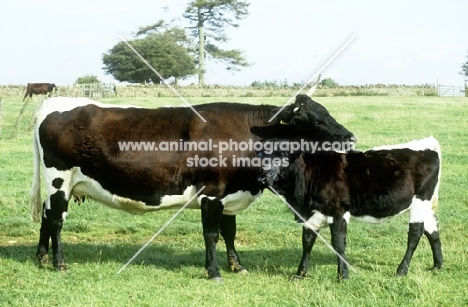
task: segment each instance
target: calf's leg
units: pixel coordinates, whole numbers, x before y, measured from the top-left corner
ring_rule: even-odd
[[[412,256],[417,247],[418,244],[421,237],[424,232],[424,223],[409,223],[408,238],[407,245],[407,249],[403,259],[397,269],[396,274],[402,276],[407,274]]]
[[[304,226],[302,230],[302,245],[303,251],[301,260],[298,267],[296,275],[292,276],[290,280],[294,281],[302,279],[307,276],[307,272],[309,263],[310,255],[314,244],[316,240],[318,231],[315,231],[309,228]]]
[[[343,216],[333,217],[333,221],[330,226],[332,245],[335,250],[338,254],[337,258],[338,264],[337,272],[339,280],[344,279],[348,279],[349,277],[348,269],[346,263],[343,259],[345,259],[345,250],[346,242],[347,226],[347,222]]]
[[[440,269],[443,265],[443,259],[442,255],[441,244],[439,235],[438,222],[437,218],[434,212],[431,213],[433,214],[429,214],[424,223],[424,233],[428,240],[430,244],[433,256],[433,260],[434,264],[433,269]]]
[[[225,242],[227,253],[228,261],[229,267],[230,265],[231,270],[237,273],[248,273],[248,271],[242,266],[241,262],[234,245],[236,232],[236,215],[229,216],[231,215],[222,215],[220,229]]]
[[[324,227],[328,225],[328,217],[317,211],[303,224],[302,241],[303,252],[302,256],[296,275],[291,277],[290,281],[294,281],[302,279],[307,275],[308,266],[311,252],[319,231]]]

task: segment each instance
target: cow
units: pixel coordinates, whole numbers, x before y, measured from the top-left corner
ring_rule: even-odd
[[[23,99],[23,102],[29,94],[30,99],[31,98],[33,94],[41,94],[45,95],[49,93],[49,97],[51,96],[51,92],[58,87],[53,83],[29,83],[27,84],[26,93]]]
[[[279,112],[281,108],[270,105],[255,105],[236,103],[211,103],[194,106],[197,114],[187,107],[165,107],[150,109],[128,106],[107,105],[84,98],[70,98],[60,97],[47,99],[38,111],[33,138],[34,158],[34,174],[30,202],[32,221],[38,221],[42,217],[37,255],[40,264],[48,261],[49,238],[52,242],[53,256],[53,266],[58,270],[67,270],[61,246],[60,232],[68,211],[68,203],[71,197],[78,200],[88,197],[110,207],[137,214],[166,209],[180,208],[188,203],[187,208],[200,209],[205,247],[205,267],[208,279],[221,280],[216,253],[216,246],[220,232],[225,241],[229,266],[233,272],[248,272],[243,266],[234,246],[236,231],[236,215],[250,205],[264,191],[256,182],[263,169],[258,165],[233,165],[240,158],[258,160],[254,148],[223,148],[223,152],[204,148],[180,149],[186,145],[212,143],[213,148],[219,144],[229,144],[255,145],[260,140],[275,135],[290,139],[356,141],[354,135],[334,119],[324,107],[306,95],[297,95],[295,102],[287,107],[272,120],[273,115]],[[171,151],[158,150],[121,150],[122,141],[138,141],[182,145]],[[47,197],[42,204],[40,190],[40,173],[41,163],[43,168]],[[205,124],[198,115],[206,119]]]
[[[434,211],[437,205],[441,168],[441,153],[438,141],[432,137],[424,139],[399,145],[385,146],[363,152],[353,151],[342,153],[331,151],[303,152],[288,153],[279,151],[272,154],[279,156],[288,156],[290,164],[274,166],[264,172],[259,178],[264,186],[272,186],[273,190],[283,195],[288,203],[297,211],[296,219],[304,221],[302,237],[303,253],[296,275],[291,280],[298,280],[306,277],[311,251],[319,231],[328,225],[330,228],[332,245],[338,255],[338,279],[348,279],[349,275],[345,255],[345,249],[347,229],[350,219],[373,223],[379,223],[409,211],[409,226],[406,252],[396,271],[396,275],[406,275],[414,252],[423,233],[429,241],[433,256],[433,269],[440,269],[443,263],[437,216]]]

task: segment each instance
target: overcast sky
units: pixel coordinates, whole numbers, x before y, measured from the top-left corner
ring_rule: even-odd
[[[219,47],[241,49],[252,66],[235,73],[226,71],[222,66],[209,63],[207,67],[206,84],[249,85],[254,81],[276,80],[301,83],[309,80],[352,36],[357,36],[323,71],[322,78],[330,77],[340,84],[434,84],[463,85],[463,78],[459,73],[468,53],[468,0],[394,0],[390,1],[338,0],[333,1],[279,0],[252,0],[249,9],[249,16],[240,22],[240,28],[227,30],[230,41]],[[76,1],[42,0],[0,1],[0,84],[25,84],[29,82],[51,82],[61,85],[73,84],[78,77],[88,74],[96,75],[103,82],[117,82],[109,75],[105,75],[102,69],[102,55],[120,41],[119,34],[129,39],[139,27],[152,24],[161,19],[170,20],[176,17],[182,25],[183,21],[182,14],[189,0],[148,0],[116,1],[84,0]],[[196,78],[191,78],[184,83],[196,82]]]

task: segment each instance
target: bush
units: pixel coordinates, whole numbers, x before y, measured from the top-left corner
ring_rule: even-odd
[[[75,82],[75,84],[85,84],[102,83],[98,80],[97,76],[93,75],[84,75],[86,76],[79,77]]]

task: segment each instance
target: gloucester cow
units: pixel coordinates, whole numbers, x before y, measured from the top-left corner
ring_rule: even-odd
[[[27,84],[26,93],[23,99],[23,102],[29,94],[30,99],[31,98],[33,94],[42,94],[44,95],[49,93],[49,98],[51,94],[51,93],[55,88],[56,90],[56,85],[53,83],[29,83]]]
[[[412,256],[422,235],[426,236],[432,249],[434,268],[441,268],[443,263],[437,218],[434,211],[437,205],[441,166],[441,157],[439,144],[435,138],[431,137],[422,140],[394,146],[387,146],[364,152],[353,151],[346,153],[341,153],[330,151],[305,152],[289,154],[275,151],[276,155],[288,155],[290,164],[283,166],[274,166],[259,178],[264,184],[273,186],[292,205],[305,221],[302,238],[303,254],[296,275],[292,279],[300,279],[306,276],[310,254],[318,233],[323,227],[330,226],[333,247],[339,255],[338,260],[338,278],[348,278],[348,269],[344,258],[347,228],[350,218],[373,223],[379,223],[409,211],[409,227],[406,253],[396,271],[396,275],[403,275],[407,273]]]
[[[280,109],[274,106],[233,103],[213,103],[195,106],[196,111],[207,121],[202,121],[190,108],[170,107],[147,109],[129,106],[106,105],[83,98],[53,98],[46,100],[38,113],[34,135],[34,177],[30,203],[33,221],[42,218],[37,257],[41,263],[48,260],[49,238],[52,242],[54,267],[61,270],[67,269],[62,251],[60,232],[67,213],[69,198],[81,199],[86,196],[110,207],[137,214],[164,209],[180,208],[189,203],[187,208],[200,209],[206,252],[205,268],[209,279],[221,280],[215,248],[220,234],[224,237],[230,268],[236,272],[246,272],[234,247],[234,240],[236,232],[236,214],[243,210],[262,194],[262,188],[258,186],[257,180],[262,170],[255,151],[251,146],[273,134],[290,139],[355,141],[354,135],[336,121],[325,108],[305,95],[298,95],[294,104],[287,106],[273,121],[269,121]],[[40,190],[40,168],[43,164],[47,198],[42,205]],[[151,149],[132,148],[129,144],[156,146]],[[236,163],[239,158],[243,158],[243,165]],[[207,150],[211,143],[213,150]]]

